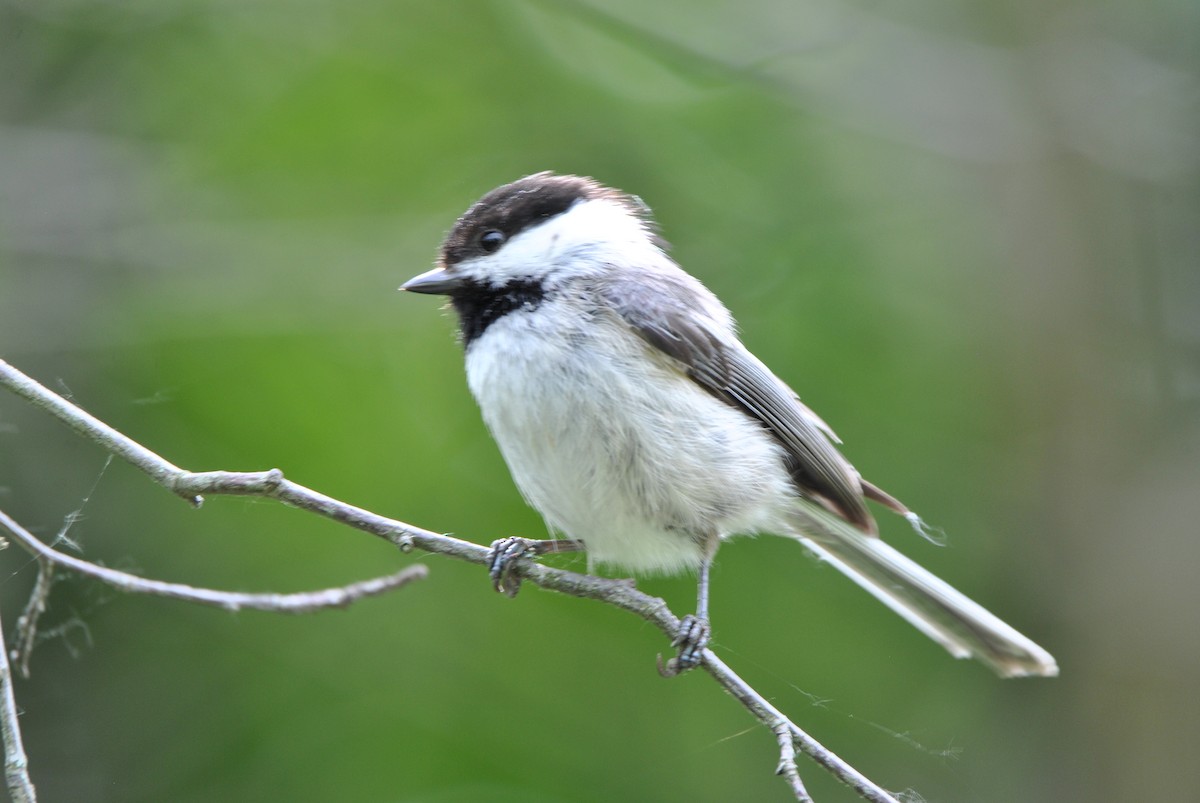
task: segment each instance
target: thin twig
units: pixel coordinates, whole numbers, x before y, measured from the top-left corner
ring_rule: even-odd
[[[177,467],[0,360],[0,384],[62,421],[72,429],[146,473],[151,479],[197,506],[203,503],[203,494],[253,496],[276,499],[287,505],[307,510],[390,541],[406,552],[414,548],[478,564],[486,563],[490,550],[480,545],[424,529],[350,505],[286,479],[279,469],[257,472],[191,472]],[[710,650],[703,651],[702,664],[708,673],[770,731],[778,735],[784,727],[795,747],[871,803],[895,803],[899,802],[793,723],[736,674]],[[628,611],[655,625],[671,639],[681,624],[663,600],[640,591],[631,582],[583,575],[520,559],[514,567],[514,578],[570,595],[603,601]],[[810,801],[797,773],[789,773],[784,766],[784,773],[798,801]]]
[[[24,750],[13,689],[11,668],[6,651],[3,647],[3,632],[0,628],[0,728],[3,738],[5,757],[4,773],[6,786],[14,803],[36,803],[36,793],[28,772],[28,760]]]
[[[23,677],[29,678],[29,662],[36,640],[40,618],[46,609],[47,601],[53,582],[54,566],[52,561],[38,557],[38,572],[34,587],[24,609],[16,622],[15,643],[10,656],[17,664]]]
[[[775,773],[785,778],[789,784],[796,799],[802,803],[811,803],[811,799],[801,779],[795,759],[797,750],[788,722],[781,722],[774,729],[777,741],[780,747],[780,760]]]
[[[761,722],[779,738],[780,729],[786,727],[795,748],[803,752],[845,784],[852,788],[860,797],[873,803],[899,803],[890,793],[880,787],[808,734],[784,715],[734,672],[709,649],[704,651],[703,666],[726,690],[736,698]],[[805,800],[797,794],[797,800]],[[798,791],[803,792],[803,784]]]
[[[0,527],[8,533],[17,544],[37,557],[43,566],[50,564],[99,580],[123,592],[156,595],[234,611],[249,609],[283,613],[300,614],[328,608],[343,608],[361,599],[382,594],[427,576],[429,570],[422,564],[415,564],[393,574],[343,586],[314,591],[283,594],[275,593],[250,593],[223,591],[149,579],[89,562],[57,551],[44,544],[0,509]],[[44,599],[37,612],[44,607]]]

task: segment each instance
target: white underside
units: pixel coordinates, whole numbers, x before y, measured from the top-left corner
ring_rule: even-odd
[[[519,310],[499,320],[467,350],[467,370],[470,387],[522,493],[554,530],[585,542],[590,559],[637,572],[671,572],[698,566],[704,556],[703,544],[709,538],[781,528],[779,504],[792,494],[779,447],[748,417],[711,396],[636,337],[627,334],[621,343],[628,350],[614,359],[612,341],[602,357],[584,353],[598,345],[586,335],[559,331],[543,338],[531,332],[548,319]]]

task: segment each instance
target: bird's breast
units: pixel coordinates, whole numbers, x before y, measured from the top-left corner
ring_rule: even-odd
[[[554,529],[584,541],[591,558],[635,570],[670,571],[698,564],[701,544],[707,537],[770,528],[778,503],[792,492],[780,451],[772,439],[748,417],[701,389],[667,358],[627,331],[602,328],[594,320],[580,326],[546,326],[550,317],[541,313],[506,315],[467,347],[468,383],[522,493]]]

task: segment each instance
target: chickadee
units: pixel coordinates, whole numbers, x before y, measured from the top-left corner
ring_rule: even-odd
[[[515,593],[514,558],[554,551],[585,548],[590,560],[638,572],[699,571],[697,613],[683,619],[669,673],[690,669],[701,661],[708,639],[709,570],[721,540],[739,533],[773,533],[795,538],[958,657],[977,657],[1002,676],[1057,675],[1057,664],[1051,654],[879,539],[867,499],[919,523],[904,505],[863,478],[837,450],[834,432],[739,341],[731,314],[714,295],[670,258],[646,207],[635,197],[585,178],[542,172],[494,189],[466,211],[445,239],[436,268],[407,281],[402,290],[447,296],[459,319],[470,388],[523,496],[565,540],[504,539],[493,544],[492,579],[498,590]]]

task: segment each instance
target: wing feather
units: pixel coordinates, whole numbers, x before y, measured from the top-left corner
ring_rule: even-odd
[[[725,310],[703,289],[686,278],[645,272],[634,279],[624,279],[606,285],[600,292],[614,311],[648,344],[678,361],[691,379],[718,398],[750,415],[784,447],[790,472],[800,489],[866,532],[875,533],[875,525],[864,500],[862,483],[856,471],[834,446],[834,434],[818,416],[801,403],[796,394],[756,358],[709,313],[715,305],[721,314]]]

